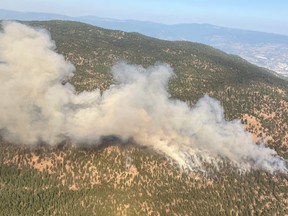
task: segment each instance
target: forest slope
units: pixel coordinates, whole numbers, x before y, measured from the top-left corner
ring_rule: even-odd
[[[91,90],[96,88],[105,89],[112,83],[112,77],[109,72],[112,65],[120,61],[125,61],[132,64],[138,64],[147,67],[158,62],[163,62],[168,64],[174,69],[177,76],[171,80],[169,88],[171,96],[193,104],[205,94],[216,98],[222,102],[227,119],[242,119],[247,126],[248,130],[255,134],[255,140],[264,136],[267,142],[281,154],[285,154],[288,143],[288,116],[287,112],[288,106],[288,81],[275,76],[265,69],[251,64],[237,56],[227,54],[211,47],[202,44],[187,42],[173,42],[155,39],[135,33],[127,33],[120,31],[111,31],[81,23],[62,21],[48,21],[46,22],[31,22],[32,26],[45,28],[51,33],[52,39],[56,41],[58,52],[62,54],[76,66],[76,73],[71,81],[76,87],[78,91]]]
[[[230,166],[229,162],[220,164],[218,168],[206,164],[206,171],[185,171],[171,163],[171,160],[148,149],[115,140],[108,140],[104,146],[73,146],[64,142],[58,146],[50,147],[43,144],[32,148],[22,145],[16,145],[0,139],[0,215],[170,215],[288,215],[288,178],[287,173],[271,173],[257,169],[244,173]],[[62,54],[76,66],[75,76],[70,80],[79,92],[99,88],[104,91],[112,83],[111,66],[117,62],[123,60],[131,64],[140,64],[147,67],[161,61],[172,66],[176,74],[169,83],[169,90],[171,97],[180,99],[192,105],[196,103],[198,99],[207,94],[218,99],[224,107],[226,119],[240,119],[254,135],[255,142],[263,137],[270,147],[276,150],[279,155],[287,159],[288,132],[288,92],[287,81],[275,76],[265,69],[257,67],[236,56],[229,55],[205,45],[187,42],[171,42],[154,39],[139,34],[107,30],[76,22],[57,21],[27,23],[30,25],[47,29],[56,43],[58,52]]]

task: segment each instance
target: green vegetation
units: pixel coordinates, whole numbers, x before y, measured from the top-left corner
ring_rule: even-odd
[[[37,214],[46,215],[146,215],[172,215],[176,213],[180,215],[233,215],[237,214],[244,215],[284,215],[288,213],[287,204],[287,186],[288,180],[287,175],[278,174],[274,176],[264,172],[254,171],[241,175],[234,170],[225,165],[218,171],[212,171],[203,178],[203,174],[198,172],[190,173],[179,170],[163,157],[153,154],[146,150],[133,147],[120,148],[115,146],[99,150],[84,150],[73,148],[69,148],[65,150],[49,149],[28,149],[18,148],[10,144],[1,143],[1,152],[8,154],[0,167],[1,180],[0,207],[2,215],[33,215]]]
[[[228,165],[224,165],[219,171],[213,170],[209,173],[183,172],[161,156],[147,150],[130,146],[126,148],[110,147],[98,150],[69,147],[63,149],[38,147],[34,149],[28,149],[24,146],[18,146],[1,141],[0,148],[0,215],[151,215],[171,215],[175,214],[184,215],[288,215],[288,176],[283,174],[272,175],[262,171],[255,170],[241,175]],[[52,39],[56,41],[57,50],[76,66],[75,76],[70,80],[76,87],[77,92],[98,88],[105,90],[113,81],[109,71],[111,65],[121,60],[147,67],[159,61],[167,63],[174,68],[176,75],[169,83],[169,90],[172,97],[186,101],[192,105],[206,93],[222,101],[227,119],[241,119],[250,131],[260,138],[264,134],[267,138],[268,144],[287,159],[288,134],[288,89],[286,81],[275,76],[268,71],[250,64],[237,56],[229,55],[205,45],[187,42],[171,42],[154,39],[139,34],[107,30],[76,22],[50,21],[48,22],[28,22],[29,25],[46,28],[51,34]]]
[[[50,21],[46,22],[29,22],[31,26],[46,28],[51,34],[52,39],[56,41],[57,51],[63,55],[76,66],[76,72],[71,81],[76,87],[77,91],[90,90],[97,88],[104,90],[113,82],[109,71],[111,66],[117,62],[123,60],[133,64],[139,64],[147,67],[158,62],[164,62],[172,66],[177,76],[170,81],[170,90],[171,96],[193,104],[205,94],[215,97],[222,102],[227,119],[242,119],[245,114],[256,118],[256,122],[260,125],[257,131],[248,125],[248,129],[259,137],[261,133],[268,137],[272,146],[277,150],[279,154],[284,155],[287,149],[288,143],[287,133],[282,133],[288,130],[288,86],[287,81],[276,76],[271,72],[265,69],[257,67],[234,55],[230,55],[208,46],[196,43],[177,41],[179,42],[164,41],[148,37],[135,33],[127,33],[120,31],[107,30],[82,23],[62,21]]]

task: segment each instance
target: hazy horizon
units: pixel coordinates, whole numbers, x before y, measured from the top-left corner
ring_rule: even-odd
[[[228,27],[287,35],[288,35],[288,15],[285,9],[285,5],[288,6],[288,2],[282,0],[270,1],[266,0],[262,1],[258,0],[252,2],[247,0],[231,2],[227,0],[203,0],[205,1],[194,0],[190,1],[182,0],[176,2],[159,0],[155,1],[135,1],[127,0],[119,2],[112,0],[103,2],[87,0],[82,1],[76,0],[69,1],[65,0],[61,1],[52,0],[48,2],[43,0],[26,0],[19,2],[15,0],[2,0],[0,8],[2,9],[23,12],[31,12],[50,13],[75,17],[80,16],[98,16],[96,17],[124,20],[146,21],[164,24],[197,23],[205,23],[219,26]]]

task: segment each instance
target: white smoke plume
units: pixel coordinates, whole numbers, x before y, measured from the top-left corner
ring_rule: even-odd
[[[111,68],[115,83],[102,93],[98,90],[76,94],[72,85],[67,83],[63,86],[62,81],[74,73],[74,66],[67,62],[63,57],[54,51],[56,47],[48,33],[42,30],[36,30],[18,23],[7,22],[2,24],[3,30],[0,34],[0,102],[0,124],[1,134],[4,139],[14,142],[32,144],[43,141],[53,145],[59,143],[65,136],[77,143],[90,142],[97,142],[101,137],[110,135],[117,136],[124,140],[133,139],[136,143],[150,147],[172,159],[181,166],[190,169],[200,169],[203,162],[216,163],[223,158],[228,159],[234,164],[245,169],[253,167],[264,169],[271,172],[278,171],[287,172],[286,162],[278,156],[274,150],[253,143],[250,135],[239,121],[228,121],[224,119],[223,109],[218,101],[207,96],[200,99],[196,105],[192,107],[181,101],[169,98],[167,87],[168,80],[174,72],[167,64],[159,64],[146,69],[140,66],[120,63]]]

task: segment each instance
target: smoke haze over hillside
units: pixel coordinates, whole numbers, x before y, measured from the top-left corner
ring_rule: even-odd
[[[124,140],[133,139],[136,143],[150,147],[174,160],[181,166],[191,169],[200,169],[202,165],[200,156],[204,162],[215,163],[223,158],[227,158],[240,168],[248,169],[252,167],[262,168],[271,172],[278,171],[287,172],[285,161],[278,157],[275,151],[264,146],[255,145],[252,141],[251,136],[244,128],[240,121],[228,121],[224,119],[224,112],[218,100],[205,96],[192,107],[181,101],[169,98],[167,87],[168,80],[173,74],[173,69],[165,64],[157,64],[149,68],[123,63],[116,64],[111,70],[116,83],[102,93],[98,90],[76,94],[74,87],[67,82],[64,86],[61,82],[73,75],[75,67],[54,51],[56,47],[47,32],[43,30],[36,30],[18,23],[7,22],[2,24],[4,30],[0,34],[0,70],[1,90],[0,123],[1,135],[7,140],[18,143],[33,144],[42,141],[54,145],[62,141],[66,136],[76,143],[85,142],[96,143],[104,136],[114,135]]]

